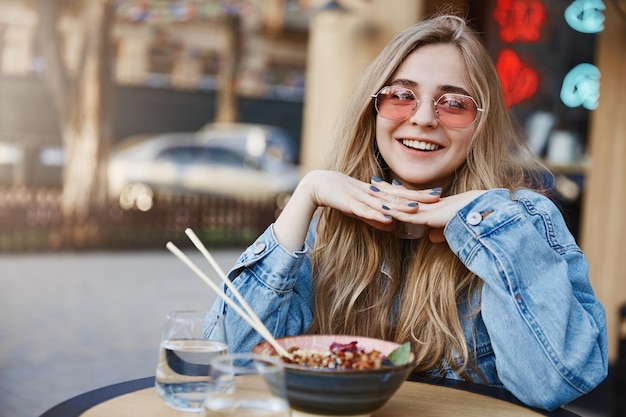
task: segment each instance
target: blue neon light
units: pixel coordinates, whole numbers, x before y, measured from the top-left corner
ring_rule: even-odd
[[[603,12],[606,8],[602,0],[575,0],[571,5],[566,8],[564,15],[566,21],[573,29],[583,33],[596,33],[601,32],[604,28],[604,23],[605,17]]]
[[[569,107],[575,107],[582,106],[589,110],[594,110],[598,107],[600,84],[600,71],[596,66],[586,63],[582,63],[573,68],[565,77],[562,86],[560,97],[564,104]]]

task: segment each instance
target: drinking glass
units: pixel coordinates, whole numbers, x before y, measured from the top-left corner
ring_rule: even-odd
[[[211,364],[209,384],[205,401],[205,407],[208,417],[251,417],[255,416],[274,417],[290,417],[291,413],[287,399],[285,380],[285,373],[282,361],[276,358],[248,353],[236,353],[223,356],[214,359]]]
[[[404,223],[399,223],[397,227],[399,231],[399,237],[402,239],[418,239],[422,237],[426,231],[426,226],[420,224]]]
[[[168,406],[177,410],[197,412],[203,411],[203,402],[205,398],[211,360],[218,356],[226,354],[227,344],[223,316],[204,311],[172,311],[166,317],[160,347],[159,358],[156,370],[155,386],[157,392]]]

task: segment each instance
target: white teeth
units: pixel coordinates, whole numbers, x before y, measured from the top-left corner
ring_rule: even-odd
[[[402,140],[403,145],[416,149],[426,151],[431,151],[436,150],[440,148],[440,146],[435,144],[421,141],[404,139],[405,140]]]

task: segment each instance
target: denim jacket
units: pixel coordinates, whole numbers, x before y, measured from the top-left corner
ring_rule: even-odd
[[[480,314],[470,314],[468,310],[459,312],[470,351],[476,352],[478,369],[489,385],[505,388],[529,406],[553,410],[590,391],[606,377],[608,369],[608,354],[605,310],[595,296],[588,278],[588,263],[569,231],[558,209],[548,198],[529,190],[520,190],[511,198],[509,190],[495,189],[485,193],[457,212],[443,230],[449,246],[467,268],[483,280],[482,292],[474,297],[475,303],[481,303]],[[275,337],[303,334],[312,320],[311,301],[312,288],[309,252],[314,240],[314,230],[310,229],[304,249],[294,253],[286,250],[278,244],[271,225],[240,257],[229,273],[229,277]],[[263,339],[218,297],[212,310],[226,313],[229,351],[247,351]],[[444,372],[432,370],[432,374],[454,379],[461,378],[443,363]]]

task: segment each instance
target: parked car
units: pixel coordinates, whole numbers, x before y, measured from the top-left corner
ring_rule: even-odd
[[[108,166],[109,194],[113,199],[118,199],[122,207],[148,210],[152,207],[155,195],[163,193],[212,195],[259,201],[275,201],[279,207],[283,206],[300,179],[299,166],[295,163],[297,159],[297,145],[282,129],[270,126],[247,124],[210,124],[195,132],[169,133],[146,137],[142,136],[129,138],[114,149]]]
[[[282,128],[276,126],[257,124],[235,123],[208,123],[198,130],[204,134],[207,139],[211,139],[243,141],[247,142],[247,146],[258,146],[257,152],[262,151],[275,158],[287,163],[298,164],[299,156],[299,151],[296,142],[287,131]]]

